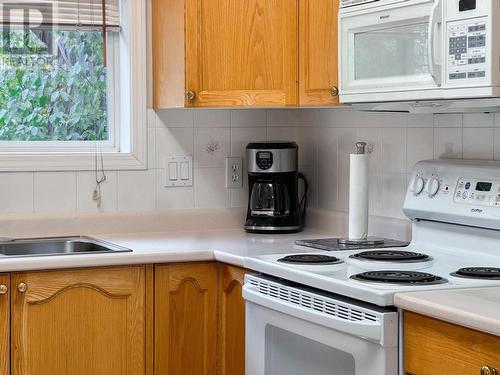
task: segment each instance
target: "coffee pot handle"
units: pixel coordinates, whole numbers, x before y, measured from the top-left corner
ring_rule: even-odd
[[[298,178],[304,182],[304,193],[299,203],[299,210],[301,210],[302,223],[304,223],[306,211],[307,201],[308,192],[309,188],[309,185],[306,178],[305,177],[302,173],[298,173]]]

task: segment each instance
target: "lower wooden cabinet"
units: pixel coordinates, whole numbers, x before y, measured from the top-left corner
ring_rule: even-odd
[[[0,274],[0,375],[10,375],[10,288],[10,274]]]
[[[155,269],[155,375],[216,375],[217,369],[217,263],[184,263],[180,264],[157,265]]]
[[[244,282],[244,275],[249,271],[239,268],[221,263],[219,277],[219,323],[220,335],[219,342],[220,364],[220,375],[245,375],[245,304],[242,295],[242,289]]]
[[[12,375],[143,375],[145,370],[145,275],[143,266],[128,267],[17,273],[12,274],[11,337],[12,360],[11,365]]]
[[[177,264],[115,267],[0,274],[0,375],[245,375],[245,307],[242,292],[246,270],[224,264],[210,263],[181,263]]]
[[[406,374],[417,375],[488,375],[487,369],[495,369],[500,375],[500,337],[498,337],[409,312],[404,312],[404,366]],[[489,373],[493,375],[493,370]],[[485,370],[481,371],[484,366]]]

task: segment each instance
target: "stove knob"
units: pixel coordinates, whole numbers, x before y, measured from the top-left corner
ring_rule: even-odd
[[[429,179],[427,186],[427,193],[430,198],[434,197],[438,192],[439,191],[440,185],[439,180],[434,177],[433,177]]]
[[[423,191],[425,183],[423,178],[419,176],[416,176],[413,181],[412,183],[411,190],[413,192],[414,196],[417,196]]]

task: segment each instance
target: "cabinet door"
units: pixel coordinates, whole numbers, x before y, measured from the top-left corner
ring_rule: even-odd
[[[194,98],[186,101],[186,106],[197,107],[240,106],[282,106],[297,105],[297,86],[298,8],[296,0],[185,0],[186,45],[186,90],[194,92]]]
[[[186,263],[182,264],[159,265],[155,266],[155,375],[216,375],[217,319],[217,271],[215,263]]]
[[[220,342],[220,361],[221,375],[245,375],[245,304],[242,295],[242,289],[244,282],[244,276],[247,271],[237,267],[221,264],[220,269],[219,301],[220,305],[219,312]]]
[[[145,310],[144,303],[145,295],[144,267],[126,267],[40,272],[16,273],[12,275],[12,284],[16,289],[12,291],[12,375],[143,375],[145,367],[144,359],[145,335]]]
[[[338,103],[338,20],[339,0],[299,0],[299,12],[300,16],[299,33],[300,68],[299,91],[299,104],[304,106],[319,105],[330,105]]]
[[[433,375],[437,374],[450,375],[470,375],[480,374],[482,366],[489,366],[500,371],[500,338],[495,336],[473,330],[412,313],[404,312],[404,365],[406,374],[421,375]]]
[[[0,375],[10,375],[10,274],[0,274]]]

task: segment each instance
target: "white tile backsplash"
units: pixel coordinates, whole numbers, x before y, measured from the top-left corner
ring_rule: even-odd
[[[433,158],[434,146],[434,128],[415,128],[411,127],[407,129],[407,136],[406,145],[407,143],[406,171],[411,171],[414,166],[418,161]]]
[[[117,181],[117,205],[119,210],[128,211],[139,211],[152,210],[156,208],[155,189],[156,171],[153,169],[142,171],[119,171]]]
[[[225,158],[229,156],[231,152],[230,147],[230,128],[195,128],[194,135],[194,163],[195,167],[209,167],[213,168],[217,167],[221,168],[225,166]]]
[[[462,128],[434,128],[434,158],[439,159],[458,159],[462,158],[462,152],[463,146],[462,142],[463,130]]]
[[[195,188],[195,206],[199,208],[226,208],[230,207],[230,189],[225,188],[225,168],[195,168],[194,176]]]
[[[490,127],[491,128],[463,128],[463,159],[476,159],[491,160],[494,156],[494,129]]]
[[[299,143],[299,169],[307,176],[310,185],[309,202],[311,206],[325,209],[346,211],[348,207],[349,155],[354,151],[354,142],[367,141],[371,152],[370,175],[370,212],[375,215],[402,218],[401,207],[411,169],[418,160],[433,158],[463,158],[500,159],[500,114],[411,115],[400,113],[369,113],[343,109],[276,109],[210,110],[175,109],[158,111],[148,110],[148,171],[107,171],[108,180],[102,185],[103,207],[99,210],[91,196],[96,183],[94,172],[33,173],[29,172],[3,173],[0,180],[0,213],[63,211],[161,210],[175,208],[246,207],[248,199],[247,180],[243,189],[225,189],[225,160],[227,156],[245,157],[246,144],[253,141],[270,140],[290,140]],[[165,156],[175,154],[194,155],[194,187],[170,188],[164,187],[165,171]]]
[[[94,191],[97,187],[95,171],[78,171],[76,176],[77,190],[77,210],[82,211],[113,211],[117,210],[117,171],[111,171],[105,172],[105,181],[100,184],[101,198],[101,204],[99,207],[97,201],[93,200]],[[98,174],[98,179],[101,179],[101,174]]]
[[[25,172],[13,173],[9,172],[7,173],[3,173],[0,178],[0,213],[8,213],[31,212],[34,210],[34,174],[30,172],[26,173]]]
[[[75,211],[77,207],[77,193],[76,172],[36,172],[34,175],[34,212],[58,212]]]
[[[219,128],[224,127],[230,127],[231,115],[230,111],[226,110],[221,110],[209,109],[207,110],[194,110],[194,127],[215,127]]]

